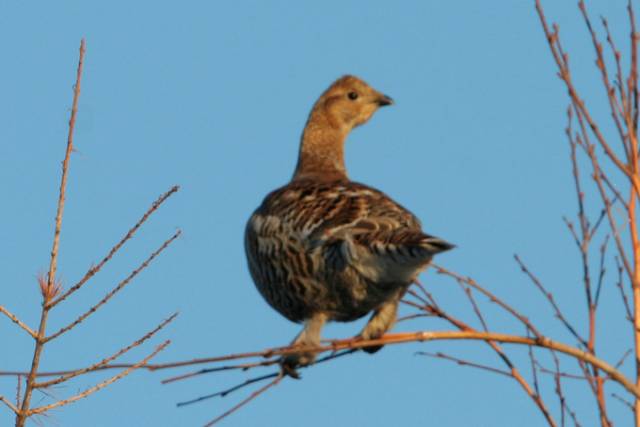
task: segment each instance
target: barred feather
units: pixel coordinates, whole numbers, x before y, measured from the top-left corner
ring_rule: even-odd
[[[251,273],[258,288],[269,304],[290,320],[301,322],[315,311],[327,311],[330,320],[347,321],[357,319],[377,307],[398,287],[407,286],[426,265],[435,254],[451,248],[450,244],[422,232],[419,220],[407,210],[378,190],[350,181],[328,182],[296,181],[269,194],[249,220],[246,230],[246,249]]]

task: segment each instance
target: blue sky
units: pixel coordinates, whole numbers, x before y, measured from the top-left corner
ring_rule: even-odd
[[[346,146],[349,176],[385,191],[421,217],[426,231],[459,245],[438,262],[481,282],[534,319],[546,334],[573,344],[542,299],[521,274],[511,256],[517,252],[545,282],[574,322],[583,323],[585,314],[578,255],[561,218],[576,211],[564,131],[567,100],[554,67],[531,0],[439,2],[274,2],[64,2],[31,4],[11,0],[0,3],[0,35],[3,57],[0,79],[0,151],[4,209],[0,210],[1,303],[36,327],[40,301],[35,276],[47,268],[56,199],[80,38],[87,39],[87,53],[61,245],[59,274],[68,287],[105,254],[157,196],[175,184],[182,186],[113,262],[70,302],[52,314],[51,329],[61,326],[95,302],[179,227],[184,236],[103,310],[44,351],[43,368],[54,370],[91,364],[137,338],[175,310],[181,316],[153,342],[169,338],[174,342],[156,361],[169,361],[260,349],[288,343],[299,329],[270,309],[256,291],[247,272],[242,244],[244,222],[266,193],[291,178],[300,134],[313,100],[336,78],[347,73],[358,75],[397,101],[352,134]],[[225,422],[231,426],[421,425],[540,426],[545,420],[513,380],[413,355],[418,350],[441,351],[498,365],[497,358],[479,343],[441,343],[389,347],[372,357],[360,354],[306,371],[302,382],[286,381]],[[245,378],[237,374],[217,374],[165,387],[158,382],[171,373],[137,373],[100,393],[41,419],[46,426],[198,426],[234,404],[241,394],[176,410],[174,403],[218,390]],[[574,2],[545,2],[548,17],[559,22],[573,66],[586,71],[574,77],[598,117],[608,118],[585,29]],[[614,363],[629,346],[620,301],[611,276],[602,295],[600,343],[603,356]],[[27,369],[33,344],[7,320],[1,321],[0,369]],[[456,284],[430,272],[422,280],[447,308],[473,322],[467,302]],[[624,47],[627,35],[624,1],[589,1],[593,16],[607,15]],[[579,383],[566,382],[566,393],[584,425],[594,424],[594,400]],[[493,329],[520,334],[524,332],[490,305],[483,304]],[[63,398],[104,377],[97,375],[50,392]],[[327,327],[326,337],[351,337],[363,322]],[[441,329],[446,326],[432,319],[397,325],[396,330]],[[621,425],[629,422],[628,409],[613,400],[609,410]],[[529,373],[525,348],[509,348],[515,360]],[[553,410],[558,410],[550,378],[545,378],[544,394]],[[0,377],[0,394],[13,396],[15,382]],[[12,423],[9,411],[0,411],[0,425]],[[566,361],[566,370],[577,373],[576,364]],[[129,356],[135,361],[152,346]],[[36,402],[49,402],[44,395],[35,395]]]

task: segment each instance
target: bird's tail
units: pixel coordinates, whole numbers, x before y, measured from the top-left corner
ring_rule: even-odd
[[[420,247],[428,251],[433,255],[446,251],[451,250],[457,246],[444,240],[434,236],[424,234],[420,241]]]

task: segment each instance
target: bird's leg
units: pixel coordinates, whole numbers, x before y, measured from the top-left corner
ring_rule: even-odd
[[[359,335],[359,338],[366,340],[380,339],[388,330],[392,328],[395,323],[397,314],[398,304],[398,300],[393,300],[384,304],[375,310],[369,321],[365,326]],[[371,346],[363,347],[362,350],[371,354],[380,350],[384,346],[380,345]]]
[[[291,346],[312,347],[319,347],[321,344],[321,331],[327,320],[327,314],[319,312],[313,315],[310,319],[306,320],[303,330],[299,333],[291,344]],[[295,368],[299,366],[305,366],[314,362],[316,357],[316,352],[301,352],[284,356],[281,360],[280,363],[284,373],[295,378],[300,378]]]
[[[401,288],[392,299],[391,298],[374,311],[370,319],[361,332],[358,337],[365,340],[379,339],[389,330],[393,327],[396,321],[399,302],[406,291],[407,288]],[[363,347],[362,350],[368,353],[372,354],[380,350],[384,346],[380,345],[372,346]]]

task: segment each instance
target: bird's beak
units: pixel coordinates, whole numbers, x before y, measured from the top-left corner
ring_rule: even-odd
[[[379,106],[386,106],[394,104],[394,103],[393,99],[386,95],[381,94],[380,96],[376,101]]]

